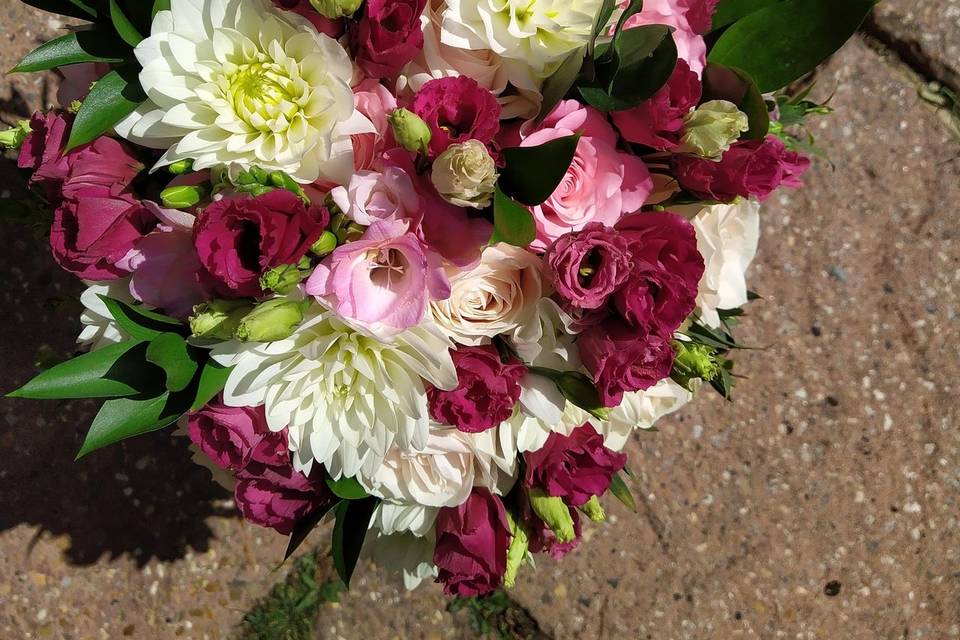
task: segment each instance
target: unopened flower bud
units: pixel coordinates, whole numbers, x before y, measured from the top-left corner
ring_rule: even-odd
[[[676,356],[671,376],[673,380],[688,390],[693,391],[696,379],[708,382],[714,380],[719,373],[719,366],[716,361],[714,350],[706,345],[684,342],[678,340],[673,342],[673,346]]]
[[[507,510],[507,516],[511,531],[512,537],[508,548],[506,570],[503,579],[504,586],[511,589],[515,584],[516,579],[520,567],[526,559],[529,543],[528,535],[521,522]]]
[[[161,201],[164,207],[174,209],[183,209],[192,207],[198,204],[209,195],[209,188],[205,185],[181,185],[166,188],[160,193]]]
[[[578,508],[593,522],[603,522],[605,519],[605,513],[601,505],[597,496],[591,496],[591,498],[585,503]]]
[[[483,209],[491,204],[498,176],[496,165],[484,144],[477,140],[472,139],[462,143],[452,144],[434,160],[431,176],[432,182],[440,195],[448,202],[457,206]]]
[[[333,252],[338,245],[338,243],[336,235],[330,231],[324,231],[316,242],[310,247],[310,252],[316,256],[321,258]]]
[[[310,4],[322,15],[327,18],[334,20],[352,16],[359,8],[363,0],[310,0]]]
[[[735,104],[724,100],[715,100],[704,103],[685,117],[679,152],[695,154],[705,158],[719,158],[742,134],[749,130],[749,120],[747,115],[739,110]]]
[[[269,269],[259,279],[260,287],[265,290],[273,291],[279,294],[284,295],[290,292],[300,283],[304,276],[297,265],[283,265]]]
[[[269,174],[269,180],[272,185],[278,188],[284,189],[293,193],[299,197],[305,204],[309,204],[309,200],[300,184],[299,184],[287,173],[280,171],[274,171]]]
[[[304,314],[311,301],[290,300],[283,298],[276,298],[259,304],[248,314],[244,317],[234,332],[234,337],[241,341],[270,342],[284,339],[290,336],[303,319]]]
[[[224,340],[231,340],[234,332],[241,321],[253,308],[253,304],[245,300],[215,300],[195,306],[189,321],[191,332],[194,336]]]
[[[16,127],[0,132],[0,147],[15,149],[19,149],[25,139],[31,132],[30,124],[28,120],[21,120]]]
[[[431,140],[431,131],[428,125],[416,114],[404,108],[397,108],[390,114],[389,119],[396,141],[408,151],[416,153],[426,154],[428,146]]]
[[[174,175],[183,175],[192,171],[193,165],[193,159],[183,159],[168,165],[167,170]]]
[[[569,508],[560,497],[550,497],[543,489],[531,489],[528,493],[528,499],[533,510],[536,514],[553,532],[558,542],[563,543],[572,542],[575,538],[574,524]]]

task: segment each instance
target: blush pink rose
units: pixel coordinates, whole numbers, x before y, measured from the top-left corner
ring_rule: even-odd
[[[458,506],[441,508],[436,519],[435,529],[436,541],[433,560],[438,569],[437,582],[443,583],[445,594],[466,597],[478,596],[492,592],[501,585],[503,576],[506,570],[507,552],[510,540],[510,529],[503,502],[486,488],[475,487],[465,502]]]
[[[450,286],[440,261],[409,228],[407,221],[386,220],[373,223],[360,240],[341,245],[316,268],[307,281],[305,289],[308,294],[324,299],[342,316],[353,320],[378,334],[389,334],[418,324],[422,319],[430,301],[449,297]]]
[[[458,377],[458,386],[451,390],[442,390],[428,385],[427,396],[431,417],[439,423],[455,426],[458,430],[469,433],[478,433],[497,426],[510,418],[521,393],[519,382],[526,372],[526,368],[517,361],[503,362],[496,348],[490,345],[472,347],[462,346],[451,353]]]
[[[613,112],[611,116],[616,127],[627,141],[643,145],[660,150],[668,150],[676,148],[679,144],[684,124],[684,118],[699,102],[702,92],[701,80],[681,58],[667,83],[649,100],[629,110]]]
[[[354,173],[346,186],[335,187],[330,193],[332,200],[347,217],[361,225],[368,226],[379,220],[416,220],[422,215],[419,196],[411,178],[403,169],[393,166],[383,168],[383,173],[365,170]]]
[[[571,165],[554,193],[542,204],[532,208],[537,228],[537,237],[531,247],[536,250],[543,250],[552,242],[567,233],[580,230],[593,221],[611,227],[625,214],[639,210],[653,189],[653,181],[645,164],[636,156],[618,151],[616,133],[601,113],[574,100],[566,100],[559,103],[537,128],[529,122],[520,128],[521,147],[538,146],[550,141],[578,133],[582,134]]]
[[[371,133],[356,134],[351,137],[353,145],[355,170],[379,169],[382,164],[383,151],[394,146],[392,129],[388,120],[389,113],[396,109],[398,105],[395,97],[385,86],[376,80],[367,78],[354,88],[354,100],[356,109],[372,122],[376,131]]]
[[[437,156],[452,144],[474,139],[488,145],[499,132],[501,107],[494,95],[468,76],[454,76],[435,79],[426,82],[416,94],[410,109],[426,122],[432,133],[429,149],[431,157]]]
[[[384,78],[394,76],[421,51],[424,41],[420,19],[428,0],[367,0],[359,20],[350,22],[350,39],[354,52],[354,61],[369,78]]]
[[[624,27],[628,29],[639,26],[657,24],[672,27],[679,58],[687,62],[691,70],[699,76],[705,67],[706,61],[706,45],[702,35],[710,29],[712,17],[719,0],[646,0],[641,11],[627,20]],[[622,0],[620,4],[621,8],[626,8],[630,0]]]

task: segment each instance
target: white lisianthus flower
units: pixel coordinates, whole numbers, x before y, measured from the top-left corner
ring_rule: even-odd
[[[501,57],[525,62],[536,77],[543,78],[549,76],[561,60],[572,51],[587,44],[595,17],[601,9],[604,0],[447,0],[447,7],[443,14],[441,42],[449,46],[465,49],[489,49]]]
[[[140,82],[149,99],[115,127],[120,136],[147,147],[167,150],[157,166],[193,158],[195,170],[225,165],[236,171],[257,165],[267,170],[282,170],[301,183],[311,183],[320,178],[339,183],[346,182],[353,170],[352,133],[375,132],[372,123],[355,109],[351,87],[353,69],[348,54],[336,40],[320,33],[303,17],[278,9],[269,0],[171,0],[170,9],[159,12],[153,20],[151,34],[136,47],[135,54],[142,67]]]
[[[492,337],[503,335],[525,343],[533,341],[528,334],[539,329],[537,318],[537,302],[545,295],[540,258],[524,249],[502,243],[484,249],[479,264],[469,271],[461,273],[451,279],[451,292],[448,299],[431,303],[431,313],[441,331],[460,344],[473,346],[489,343]]]
[[[404,587],[408,590],[413,590],[425,580],[436,577],[438,571],[433,562],[435,540],[432,532],[426,536],[419,537],[409,532],[385,535],[372,525],[364,540],[363,555],[371,559],[378,565],[402,576]]]
[[[77,343],[91,351],[122,341],[129,338],[116,323],[100,296],[104,296],[126,302],[135,302],[129,291],[129,279],[122,279],[107,283],[95,282],[88,282],[88,288],[80,295],[80,302],[86,307],[79,317],[83,328],[77,339]]]
[[[424,379],[442,390],[456,387],[458,377],[449,353],[450,342],[430,325],[421,325],[401,332],[382,342],[341,321],[333,312],[314,307],[290,338],[268,343],[241,343],[233,341],[215,346],[211,356],[222,365],[234,367],[223,390],[224,402],[230,406],[264,406],[269,427],[276,432],[288,428],[288,440],[295,468],[308,474],[314,460],[323,464],[332,477],[371,475],[382,466],[385,457],[394,445],[408,451],[424,449],[428,445],[429,419]]]
[[[622,403],[611,412],[609,421],[590,420],[604,437],[605,446],[616,451],[623,450],[633,430],[647,430],[653,428],[659,419],[677,411],[693,399],[693,394],[669,378],[666,378],[647,390],[625,393]]]
[[[696,231],[698,248],[704,259],[705,271],[700,283],[697,301],[700,319],[711,327],[720,327],[720,318],[716,310],[739,308],[748,302],[746,272],[757,252],[759,237],[759,215],[760,203],[744,199],[733,205],[714,205],[703,208],[691,221]]]

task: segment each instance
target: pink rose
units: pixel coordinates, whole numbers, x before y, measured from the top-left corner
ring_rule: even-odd
[[[81,189],[73,189],[56,208],[50,236],[50,241],[54,257],[61,267],[86,280],[100,281],[117,279],[127,274],[128,270],[117,265],[134,249],[139,240],[156,226],[157,220],[141,203],[125,192],[117,193],[103,186],[88,186]]]
[[[435,527],[436,541],[433,561],[438,568],[437,582],[444,583],[444,594],[468,597],[487,594],[499,587],[506,569],[507,550],[510,542],[510,530],[502,500],[485,488],[475,487],[465,502],[458,506],[441,508],[437,516]]]
[[[280,7],[298,14],[308,19],[319,32],[335,39],[339,38],[343,33],[344,29],[342,20],[336,20],[330,19],[322,15],[310,4],[309,0],[273,0],[274,4]]]
[[[632,261],[627,240],[615,231],[599,223],[588,223],[583,229],[560,237],[548,248],[544,256],[545,274],[555,289],[557,297],[567,306],[583,310],[591,310],[603,307],[609,298],[624,282],[631,273]]]
[[[358,322],[377,333],[391,333],[416,325],[421,321],[430,301],[449,297],[450,286],[440,262],[415,234],[409,232],[409,224],[405,221],[388,220],[374,222],[360,240],[341,245],[316,268],[307,281],[305,289],[308,294],[326,299],[340,315]]]
[[[559,103],[538,128],[533,128],[529,121],[520,130],[521,146],[538,146],[549,141],[578,133],[582,133],[572,162],[560,184],[549,198],[542,204],[532,208],[537,228],[537,237],[531,248],[542,251],[552,242],[566,233],[580,230],[593,221],[612,227],[622,215],[639,210],[653,189],[653,181],[643,161],[634,155],[617,151],[617,135],[600,112],[590,107],[586,107],[573,100],[566,100]]]
[[[798,152],[789,151],[781,140],[772,134],[764,139],[735,142],[718,162],[692,156],[678,155],[672,159],[677,180],[686,189],[701,199],[728,202],[740,197],[754,197],[763,201],[782,185],[792,187],[801,187],[800,177],[810,166],[810,160]]]
[[[424,40],[420,22],[427,0],[367,0],[359,21],[350,23],[350,40],[354,48],[354,60],[367,77],[384,78],[395,75],[421,51]]]
[[[366,169],[379,169],[382,164],[383,151],[395,145],[391,127],[388,121],[388,114],[398,107],[396,99],[384,85],[373,79],[364,79],[354,90],[355,108],[371,121],[377,132],[371,133],[356,134],[352,136],[355,169],[359,171]]]
[[[649,100],[629,110],[612,113],[613,122],[624,138],[628,141],[661,150],[671,150],[679,145],[685,117],[699,102],[702,92],[701,80],[681,58],[667,83]]]
[[[31,132],[24,141],[20,149],[18,160],[18,168],[32,170],[29,181],[30,185],[41,187],[50,201],[58,201],[60,197],[60,187],[69,170],[69,163],[62,152],[68,138],[73,119],[73,114],[60,114],[52,111],[47,113],[37,112],[32,116],[30,123]]]
[[[519,382],[526,372],[526,368],[514,359],[504,364],[495,346],[487,345],[472,347],[461,346],[451,353],[458,377],[458,387],[447,392],[428,385],[427,394],[431,418],[443,424],[452,425],[463,432],[476,433],[495,427],[510,418],[521,393]]]
[[[216,400],[188,417],[187,431],[192,442],[219,467],[232,471],[238,471],[246,467],[255,449],[263,440],[280,441],[286,450],[286,435],[282,432],[274,433],[270,431],[267,425],[263,407],[229,407]]]
[[[203,267],[201,275],[205,283],[222,297],[255,297],[263,294],[258,278],[270,268],[288,264],[296,264],[318,238],[328,222],[328,215],[324,209],[316,206],[306,207],[297,196],[286,190],[275,190],[255,198],[228,198],[214,202],[201,212],[194,233],[194,244]]]
[[[702,35],[710,30],[713,13],[719,0],[646,0],[641,11],[627,20],[624,28],[628,29],[639,26],[657,24],[672,27],[679,58],[687,62],[691,70],[699,76],[705,67],[706,61],[706,46]],[[622,0],[619,5],[624,9],[629,4],[629,0]]]
[[[576,429],[568,436],[553,431],[541,449],[523,454],[526,468],[523,484],[527,489],[542,488],[549,496],[562,498],[568,506],[577,507],[583,505],[592,497],[603,495],[610,486],[613,475],[624,467],[627,459],[626,455],[612,451],[605,446],[603,438],[589,422]]]
[[[329,504],[334,498],[322,482],[313,480],[293,469],[292,465],[263,467],[257,475],[249,472],[258,465],[250,465],[244,470],[238,473],[234,496],[237,507],[244,519],[260,526],[272,528],[281,534],[286,535],[292,531],[296,523],[314,511]]]
[[[488,90],[483,88],[474,80],[466,76],[437,78],[426,82],[414,97],[411,109],[429,125],[432,135],[429,149],[431,157],[437,156],[452,144],[474,139],[488,145],[498,133],[501,108],[495,96]]]
[[[368,226],[379,220],[416,220],[422,215],[420,199],[410,176],[402,168],[392,166],[384,168],[383,173],[371,171],[361,171],[354,173],[346,186],[335,187],[329,194],[338,208],[349,218],[359,224]]]
[[[617,231],[629,245],[634,267],[624,286],[613,295],[614,306],[630,325],[669,338],[695,307],[699,283],[704,271],[704,261],[697,247],[696,233],[692,225],[681,216],[668,212],[635,213],[622,219],[617,226]]]
[[[669,376],[673,366],[674,354],[669,338],[655,333],[644,334],[641,330],[631,327],[614,316],[601,323],[589,327],[578,336],[577,345],[583,364],[592,376],[604,407],[616,407],[621,403],[624,392],[629,392],[648,389]]]

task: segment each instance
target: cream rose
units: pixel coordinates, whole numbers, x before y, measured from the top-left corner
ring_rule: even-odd
[[[757,252],[759,237],[759,203],[751,200],[742,200],[734,205],[717,205],[705,207],[691,221],[697,233],[698,249],[705,261],[705,271],[700,283],[697,303],[701,320],[712,327],[719,327],[720,320],[717,310],[739,308],[748,302],[746,272]]]
[[[532,342],[527,333],[540,331],[537,304],[545,294],[539,257],[523,249],[503,243],[485,248],[477,267],[451,279],[451,293],[448,299],[431,304],[431,311],[438,327],[457,343],[473,346],[488,343],[494,336],[503,335],[521,342]]]

